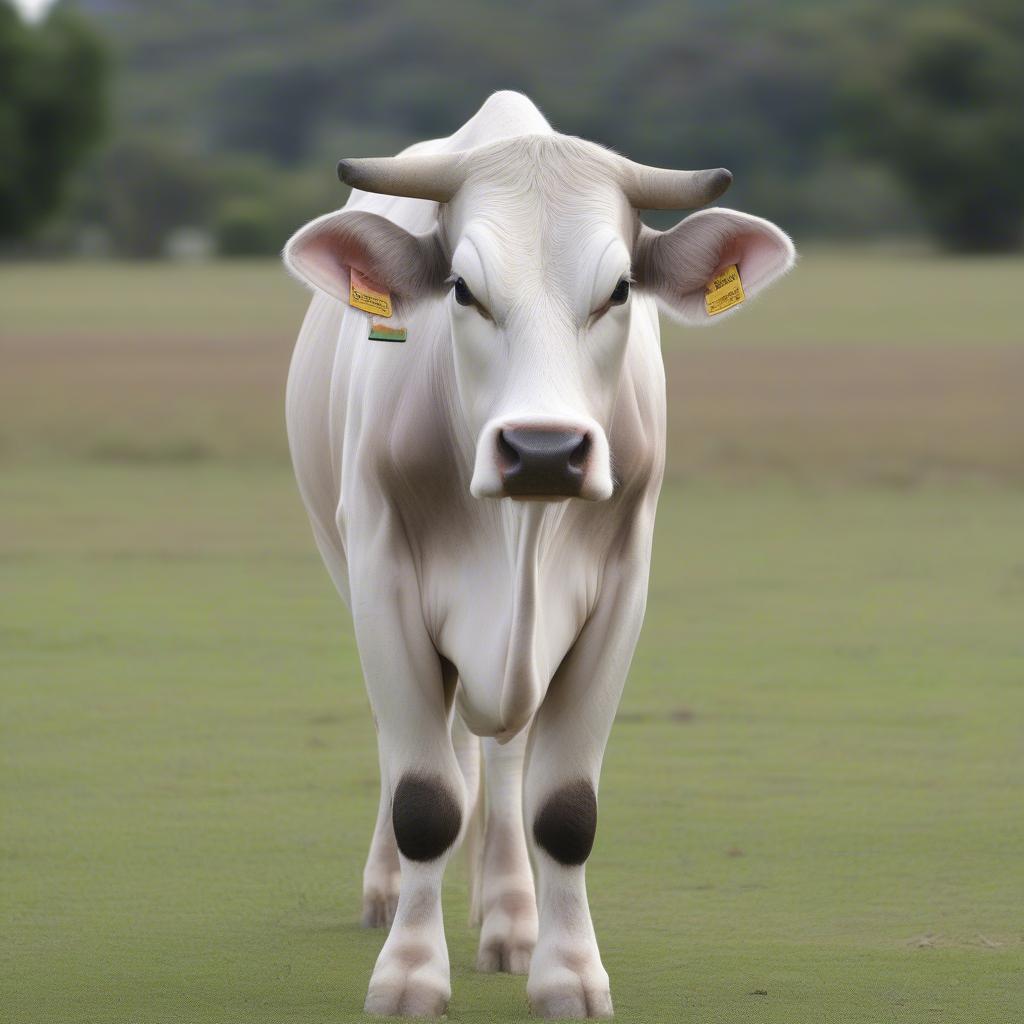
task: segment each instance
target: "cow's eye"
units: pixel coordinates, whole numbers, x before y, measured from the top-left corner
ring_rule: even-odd
[[[628,280],[623,279],[618,282],[610,297],[609,302],[612,305],[622,305],[627,301],[630,291],[630,284]]]
[[[463,279],[460,277],[454,282],[454,294],[457,303],[463,306],[467,306],[474,305],[476,301],[470,290]]]

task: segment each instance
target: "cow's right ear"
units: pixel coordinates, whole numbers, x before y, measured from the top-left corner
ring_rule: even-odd
[[[293,235],[284,249],[283,259],[290,272],[302,281],[345,302],[349,299],[350,272],[353,267],[367,279],[390,293],[395,306],[411,304],[431,293],[440,292],[448,275],[447,261],[437,233],[414,235],[384,217],[363,211],[342,210],[313,220]]]

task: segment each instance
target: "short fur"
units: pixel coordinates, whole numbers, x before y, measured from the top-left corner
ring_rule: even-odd
[[[793,264],[792,244],[775,226],[730,210],[703,210],[663,234],[644,227],[633,204],[639,187],[648,197],[709,196],[727,184],[728,174],[634,171],[625,185],[622,158],[589,142],[555,133],[528,98],[498,92],[453,136],[416,145],[399,161],[353,162],[341,172],[382,192],[410,190],[429,199],[353,191],[345,207],[300,229],[284,251],[289,269],[316,289],[294,353],[287,391],[288,433],[296,474],[318,547],[339,591],[349,605],[379,737],[382,799],[364,878],[364,922],[394,922],[371,977],[366,1012],[434,1016],[448,1004],[450,981],[440,904],[441,878],[452,844],[477,799],[478,759],[464,741],[465,727],[483,739],[486,824],[478,901],[483,917],[478,964],[485,970],[528,970],[529,1003],[542,1016],[608,1016],[612,1003],[587,904],[583,865],[593,840],[599,768],[645,610],[655,512],[665,461],[665,387],[656,304],[686,321],[703,321],[702,286],[720,266],[736,262],[750,297]],[[509,501],[498,446],[503,430],[547,430],[586,437],[580,474],[561,501],[551,472],[541,501]],[[353,267],[393,293],[394,325],[408,329],[405,345],[368,341],[368,316],[345,303]],[[459,276],[475,298],[469,306],[454,302],[448,290]],[[634,285],[627,303],[609,303],[623,279]],[[531,844],[538,872],[539,906],[528,856]],[[452,704],[461,722],[452,737]]]
[[[392,820],[398,848],[404,856],[414,861],[432,861],[439,857],[453,845],[459,834],[461,826],[461,811],[451,792],[442,780],[412,772],[402,777],[395,791],[392,812]]]
[[[546,800],[536,818],[534,825],[534,836],[538,845],[559,863],[567,866],[581,865],[589,858],[596,834],[597,820],[597,800],[593,787],[588,780],[582,779],[563,786]]]

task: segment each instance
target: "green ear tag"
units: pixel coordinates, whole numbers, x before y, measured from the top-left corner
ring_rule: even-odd
[[[392,327],[379,323],[371,322],[369,337],[370,340],[401,343],[407,341],[407,329]]]

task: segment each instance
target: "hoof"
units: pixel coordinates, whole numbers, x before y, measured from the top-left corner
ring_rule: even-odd
[[[396,983],[371,983],[364,1006],[364,1011],[367,1015],[389,1017],[434,1018],[442,1016],[447,1008],[449,997],[446,991],[440,991],[432,984],[408,978]]]
[[[393,930],[371,978],[364,1009],[367,1014],[378,1016],[413,1017],[439,1017],[445,1012],[451,993],[447,958],[442,960],[428,944],[406,941],[394,942],[396,934]]]
[[[398,905],[401,877],[401,872],[397,865],[392,869],[378,867],[371,871],[369,867],[364,873],[363,886],[363,902],[361,918],[361,925],[366,928],[391,928]]]
[[[542,977],[533,976],[527,986],[528,997],[531,1011],[535,1016],[550,1019],[605,1019],[613,1017],[613,1007],[607,975],[599,963],[595,966],[578,970],[565,966],[551,970],[550,964],[542,969]]]
[[[398,903],[398,892],[386,893],[378,890],[364,892],[361,919],[361,925],[365,928],[382,928],[389,929],[393,922]]]
[[[528,974],[532,955],[537,940],[538,926],[536,904],[532,892],[509,891],[503,894],[489,906],[484,916],[476,965],[478,971],[490,973],[498,972],[522,975]]]
[[[476,962],[476,970],[486,973],[505,973],[517,975],[526,975],[529,970],[534,945],[516,945],[505,939],[497,939],[485,945],[481,943]]]

